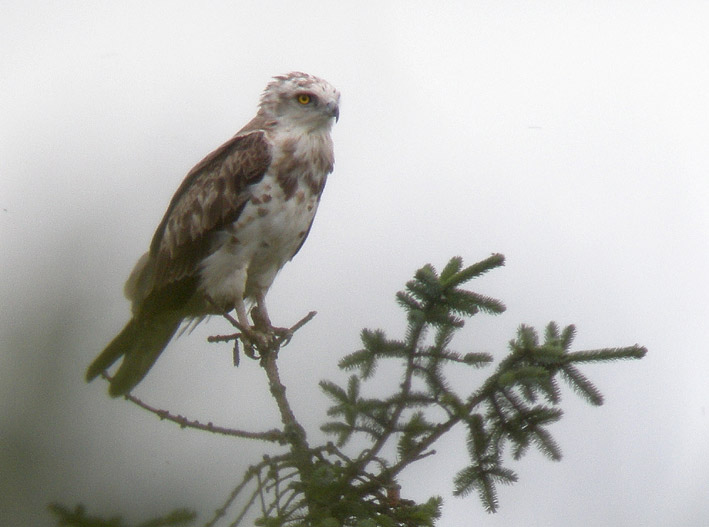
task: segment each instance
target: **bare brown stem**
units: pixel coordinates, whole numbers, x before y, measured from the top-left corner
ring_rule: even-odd
[[[123,398],[156,415],[161,419],[170,421],[180,425],[181,428],[191,428],[211,432],[217,434],[250,439],[254,439],[285,444],[286,442],[284,435],[280,430],[274,429],[263,432],[253,432],[219,426],[215,425],[210,422],[206,423],[202,423],[197,420],[193,420],[178,414],[173,414],[167,410],[159,409],[148,404],[136,397],[130,394],[126,394]],[[110,382],[111,377],[103,371],[102,377]]]

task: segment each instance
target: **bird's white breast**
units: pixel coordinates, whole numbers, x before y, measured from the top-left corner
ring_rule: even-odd
[[[237,220],[217,234],[211,254],[201,262],[201,288],[215,303],[226,308],[233,306],[246,297],[253,298],[266,293],[279,270],[295,254],[307,235],[316,212],[326,172],[312,171],[312,164],[304,163],[311,171],[292,167],[288,173],[278,170],[277,157],[261,181],[249,187],[250,198]],[[291,181],[287,186],[284,180]]]

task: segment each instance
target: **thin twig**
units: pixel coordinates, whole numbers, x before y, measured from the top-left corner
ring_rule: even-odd
[[[407,354],[406,370],[404,374],[404,379],[401,385],[401,398],[399,402],[396,406],[382,434],[364,456],[358,460],[359,470],[365,469],[368,464],[377,457],[380,451],[388,441],[391,436],[396,430],[400,418],[406,406],[407,398],[411,390],[413,373],[415,366],[415,354],[422,336],[425,324],[422,322],[416,327],[412,333],[409,346],[410,348]]]
[[[422,453],[437,441],[441,437],[462,420],[461,416],[454,416],[449,419],[437,425],[433,432],[420,441],[407,457],[400,460],[388,469],[383,470],[379,475],[390,474],[394,477],[407,466],[418,458],[423,455]],[[475,407],[484,402],[487,398],[487,393],[481,393],[476,396],[471,398],[465,406],[465,411],[461,413],[468,416]]]
[[[315,311],[310,311],[308,314],[295,324],[288,330],[292,333],[293,333],[298,330],[306,324],[316,316],[317,312]]]
[[[285,395],[286,388],[281,382],[276,360],[277,356],[275,352],[270,352],[261,357],[261,365],[264,369],[268,378],[270,391],[276,401],[285,428],[294,431],[298,429],[303,434],[305,433],[300,426],[291,408],[288,400]],[[293,444],[293,439],[290,440],[291,444]],[[301,446],[299,441],[297,446]]]
[[[305,431],[294,415],[286,395],[286,388],[281,381],[277,364],[277,351],[271,351],[262,355],[260,364],[264,369],[268,379],[270,392],[275,400],[280,413],[282,422],[284,426],[283,430],[291,446],[292,463],[299,473],[300,479],[303,484],[303,490],[304,498],[307,504],[307,513],[314,513],[313,506],[317,502],[310,494],[310,481],[313,470],[313,453],[308,444]]]
[[[240,513],[236,518],[230,525],[229,527],[235,527],[239,525],[255,501],[257,496],[260,492],[260,488],[255,489],[247,503],[245,504]]]
[[[219,519],[225,515],[226,511],[248,483],[258,471],[253,467],[251,467],[244,476],[242,480],[232,492],[222,507],[218,508],[215,512],[211,520],[206,523],[203,527],[213,527]]]
[[[234,365],[239,366],[239,353],[238,342],[242,341],[246,356],[255,359],[260,359],[269,353],[278,353],[279,349],[289,344],[295,332],[304,326],[318,313],[312,311],[289,328],[273,328],[265,325],[259,318],[255,318],[256,325],[252,328],[245,328],[233,317],[227,313],[223,314],[224,318],[240,331],[239,332],[225,335],[215,335],[207,338],[210,343],[234,341]]]
[[[203,527],[213,527],[220,518],[224,516],[227,510],[250,481],[266,467],[275,463],[278,463],[290,459],[290,455],[282,455],[272,457],[268,456],[264,456],[264,460],[257,464],[250,467],[245,473],[242,480],[232,492],[223,505],[223,506],[216,510],[213,518]]]
[[[233,317],[227,313],[221,315],[240,332],[231,334],[209,336],[207,340],[211,343],[216,342],[223,342],[232,341],[238,339],[248,339],[248,333],[251,331],[250,328],[245,328]],[[284,335],[275,335],[274,341],[275,343],[273,347],[279,348],[289,342],[292,335],[315,317],[317,313],[316,311],[311,311],[287,330]]]
[[[228,436],[269,441],[284,444],[288,441],[280,430],[274,429],[263,432],[253,432],[214,425],[210,422],[205,424],[181,415],[175,415],[166,410],[156,408],[144,402],[140,399],[130,394],[125,394],[124,398],[132,402],[138,406],[156,415],[161,419],[168,420],[179,424],[181,428],[191,428]],[[273,341],[273,347],[276,353],[281,346],[289,341],[293,333],[304,326],[316,315],[316,311],[311,311],[288,330],[286,335],[276,337]],[[229,335],[220,335],[207,337],[209,342],[222,342],[244,338],[244,329],[235,318],[227,313],[222,314],[231,324],[242,332]],[[105,379],[110,382],[112,377],[104,371],[101,375]],[[292,420],[295,421],[295,417],[291,413]]]
[[[224,342],[232,341],[238,339],[241,335],[241,333],[233,333],[235,334],[207,336],[207,341],[211,343]]]
[[[192,428],[223,435],[274,442],[285,445],[286,441],[284,434],[280,430],[274,429],[263,432],[252,432],[219,426],[217,426],[210,422],[204,424],[196,420],[192,420],[179,414],[175,415],[166,410],[156,408],[144,402],[140,399],[130,394],[126,394],[123,398],[156,415],[161,419],[171,421],[180,425],[181,428]],[[102,377],[110,382],[111,377],[103,371]]]
[[[262,514],[263,517],[265,517],[267,513],[264,495],[265,490],[264,489],[264,485],[261,477],[261,473],[259,470],[256,475],[257,477],[257,492],[260,498],[260,502]]]

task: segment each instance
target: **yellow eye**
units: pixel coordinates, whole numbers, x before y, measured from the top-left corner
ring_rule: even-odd
[[[303,105],[306,105],[311,102],[311,98],[310,95],[306,94],[299,94],[297,98],[298,102]]]

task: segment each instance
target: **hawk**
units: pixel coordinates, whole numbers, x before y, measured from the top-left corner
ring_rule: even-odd
[[[262,94],[257,115],[232,138],[207,156],[189,172],[175,193],[152,239],[149,251],[140,258],[125,285],[124,293],[132,303],[132,319],[87,369],[86,378],[89,382],[122,357],[122,361],[110,384],[109,393],[113,397],[127,394],[143,379],[183,322],[234,311],[242,328],[251,328],[247,314],[247,305],[253,302],[259,321],[273,332],[265,301],[266,295],[280,269],[299,251],[310,231],[327,178],[334,166],[333,145],[330,134],[333,123],[339,119],[339,92],[325,80],[299,71],[272,78]]]

